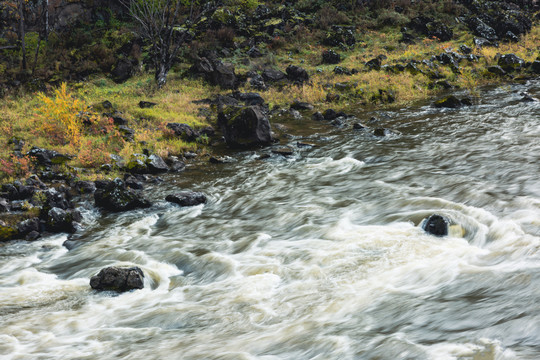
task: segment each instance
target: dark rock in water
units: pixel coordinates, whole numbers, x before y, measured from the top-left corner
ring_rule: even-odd
[[[400,135],[400,133],[398,131],[386,128],[378,128],[373,131],[373,135],[379,137],[383,137],[395,135]]]
[[[223,157],[219,157],[214,156],[210,157],[209,162],[213,164],[224,164],[233,162],[233,159],[227,156]]]
[[[246,108],[232,107],[228,107],[218,114],[218,122],[226,141],[227,145],[234,148],[240,148],[262,146],[266,146],[272,143],[273,139],[271,132],[270,123],[265,113],[264,109],[259,106],[244,107]]]
[[[66,249],[71,250],[78,246],[78,242],[73,240],[65,240],[62,245],[63,245]]]
[[[297,66],[292,65],[288,66],[286,70],[287,76],[290,81],[303,83],[309,81],[309,76],[306,70],[298,66]]]
[[[146,101],[140,101],[139,103],[139,107],[144,109],[145,108],[151,108],[157,105],[157,103]]]
[[[320,112],[316,112],[312,115],[312,119],[316,121],[323,121],[324,119],[324,115]]]
[[[107,183],[104,188],[98,188],[94,194],[95,203],[98,207],[115,212],[119,212],[131,210],[139,208],[148,208],[152,204],[141,195],[129,189],[126,189],[124,182],[118,178],[113,181]]]
[[[25,238],[26,241],[34,241],[41,237],[41,236],[40,232],[36,231],[32,231],[26,235]]]
[[[296,100],[291,104],[290,108],[296,110],[300,111],[307,110],[313,110],[314,106],[312,104],[305,102],[301,102],[297,100]]]
[[[493,74],[498,75],[505,75],[506,73],[506,71],[501,67],[497,65],[492,65],[494,66],[489,66],[487,69],[487,71]]]
[[[170,171],[174,173],[176,173],[184,171],[186,167],[186,164],[183,162],[177,159],[175,160],[173,160],[170,165]]]
[[[361,123],[356,123],[354,124],[353,125],[353,129],[358,130],[365,130],[369,128],[365,125]]]
[[[332,109],[326,109],[323,114],[324,120],[326,120],[330,121],[336,119],[338,116],[339,118],[339,113]]]
[[[337,64],[341,62],[341,58],[340,54],[339,54],[333,50],[327,50],[322,53],[322,63],[325,64]]]
[[[35,218],[31,218],[18,223],[17,225],[17,229],[20,235],[26,235],[32,232],[33,231],[39,232],[40,230],[40,219],[36,217]]]
[[[207,203],[207,198],[202,192],[183,191],[178,193],[169,195],[166,197],[166,201],[171,202],[177,204],[181,206],[194,206]]]
[[[111,291],[124,292],[135,289],[142,289],[144,286],[144,273],[139,267],[123,268],[113,267],[109,267],[103,269],[96,275],[91,278],[90,285],[93,289],[103,291]]]
[[[525,63],[525,61],[514,54],[505,54],[500,57],[498,61],[498,65],[504,70],[507,72],[517,71],[521,70],[521,69]]]
[[[70,232],[70,233],[75,231],[75,226],[74,222],[80,221],[81,217],[80,213],[76,210],[68,210],[68,211],[58,208],[52,208],[47,214],[46,223],[46,227],[48,231],[53,232]]]
[[[422,229],[428,233],[440,237],[448,235],[449,226],[450,222],[447,218],[440,215],[434,214],[429,217],[424,221],[422,225]]]
[[[146,162],[146,163],[149,173],[153,174],[164,173],[168,171],[169,171],[169,167],[161,157],[157,155],[153,154],[149,156]]]
[[[451,96],[446,97],[435,102],[433,105],[438,108],[459,108],[463,106],[470,106],[472,103],[470,99],[466,99],[466,98],[461,100],[459,99],[455,96],[453,95],[449,95]]]
[[[126,187],[136,190],[143,190],[144,188],[144,186],[142,182],[140,181],[135,177],[131,175],[129,175],[125,177],[124,182]]]
[[[278,82],[283,80],[287,78],[287,75],[284,73],[282,71],[270,68],[268,68],[263,70],[262,76],[265,82]]]
[[[29,156],[35,158],[35,159],[39,165],[49,166],[54,164],[61,165],[72,159],[72,156],[59,153],[53,150],[49,150],[35,147],[32,147],[30,151],[26,154]]]
[[[533,97],[529,94],[525,92],[521,92],[523,93],[519,94],[523,96],[521,100],[523,102],[536,102],[539,100]]]
[[[195,141],[200,135],[200,133],[189,126],[189,125],[181,123],[169,123],[165,126],[170,129],[174,131],[175,135],[187,141]]]
[[[284,156],[290,156],[294,154],[294,150],[292,148],[288,147],[279,147],[281,148],[272,149],[272,153]]]

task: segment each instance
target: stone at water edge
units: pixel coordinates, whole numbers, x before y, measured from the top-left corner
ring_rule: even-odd
[[[101,291],[111,291],[124,292],[135,289],[140,289],[144,288],[144,272],[138,267],[125,268],[113,267],[108,267],[103,269],[96,275],[90,279],[90,285],[93,289]]]

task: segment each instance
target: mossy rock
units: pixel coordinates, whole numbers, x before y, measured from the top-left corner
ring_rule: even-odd
[[[0,241],[6,241],[10,240],[14,238],[18,235],[18,231],[14,228],[6,225],[0,224]]]

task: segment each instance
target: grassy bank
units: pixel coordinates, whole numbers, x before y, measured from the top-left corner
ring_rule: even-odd
[[[151,74],[142,73],[122,84],[116,84],[106,77],[97,75],[84,82],[71,83],[65,88],[51,88],[45,93],[12,94],[0,101],[0,143],[5,144],[0,150],[0,179],[3,183],[31,173],[30,158],[13,156],[13,146],[22,145],[20,153],[24,154],[33,146],[51,149],[75,156],[68,165],[78,169],[80,178],[96,178],[107,176],[99,171],[100,165],[111,162],[110,154],[115,154],[127,159],[145,149],[163,157],[180,156],[187,151],[203,153],[213,151],[207,145],[209,139],[204,135],[192,143],[178,138],[165,125],[171,122],[185,123],[197,129],[213,124],[217,114],[201,113],[200,107],[192,101],[230,92],[209,85],[201,80],[186,76],[188,64],[180,64],[169,76],[169,80],[164,89],[157,90]],[[343,59],[339,67],[358,70],[349,75],[335,73],[335,65],[321,65],[321,54],[326,48],[307,38],[305,43],[294,41],[268,44],[264,57],[253,59],[234,55],[228,60],[236,65],[236,74],[244,74],[251,70],[274,67],[284,71],[288,65],[300,65],[310,73],[310,82],[303,85],[284,84],[259,92],[270,107],[288,108],[293,100],[311,102],[319,112],[329,108],[367,108],[395,106],[405,106],[419,100],[432,98],[444,90],[433,78],[434,71],[452,87],[466,89],[474,96],[479,86],[516,80],[513,76],[499,76],[487,71],[488,67],[497,64],[498,55],[512,53],[529,62],[537,60],[540,41],[540,26],[535,26],[517,43],[503,43],[498,47],[473,48],[473,35],[466,31],[456,31],[452,41],[442,42],[432,39],[424,39],[413,45],[399,43],[400,32],[393,28],[385,28],[379,31],[364,31],[359,37],[359,43],[350,50],[339,51]],[[462,44],[470,46],[479,61],[461,63],[458,73],[449,67],[438,64],[435,70],[421,61],[445,52],[458,50]],[[111,118],[115,115],[124,118],[134,133],[131,142]],[[395,72],[384,70],[384,65],[405,64],[417,60],[415,67],[419,70]],[[369,71],[363,64],[381,54],[383,69]],[[140,108],[139,101],[148,101],[158,104],[151,108]],[[329,92],[339,95],[330,104],[327,100]],[[238,90],[244,92],[254,91],[247,85]],[[392,102],[385,97],[380,93],[391,94]],[[111,102],[112,108],[103,106],[104,101]]]

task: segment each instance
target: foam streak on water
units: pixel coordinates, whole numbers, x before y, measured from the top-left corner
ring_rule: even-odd
[[[540,84],[534,83],[485,91],[478,106],[461,110],[439,110],[427,106],[390,112],[381,125],[399,130],[403,135],[380,139],[353,130],[332,130],[319,136],[319,147],[301,150],[288,161],[278,156],[262,162],[250,153],[236,155],[238,161],[227,166],[216,165],[212,174],[186,173],[148,191],[159,202],[152,209],[98,218],[93,212],[81,237],[82,245],[68,252],[61,245],[66,236],[51,237],[30,244],[13,242],[0,247],[0,357],[7,359],[235,359],[258,360],[293,359],[540,359],[540,211],[540,104],[518,102],[523,89],[538,96]],[[145,289],[119,295],[93,292],[89,287],[89,278],[105,266],[140,266],[146,274]],[[444,214],[463,229],[444,239],[429,236],[417,225],[432,213]],[[180,187],[203,191],[209,195],[209,204],[183,209],[160,200]]]

